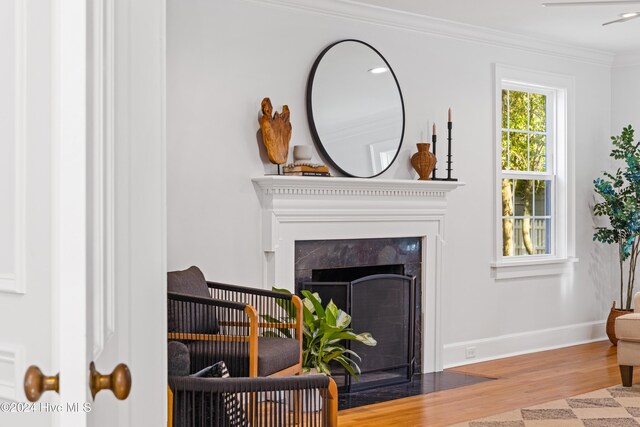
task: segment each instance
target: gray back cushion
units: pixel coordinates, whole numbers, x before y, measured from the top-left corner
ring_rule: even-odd
[[[179,271],[169,272],[167,276],[168,278],[167,288],[168,292],[173,292],[191,295],[201,297],[205,297],[210,298],[210,294],[208,288],[205,277],[199,268],[195,266],[193,266],[185,270]]]
[[[170,300],[168,303],[168,328],[169,332],[176,332],[206,334],[217,334],[219,330],[215,307],[192,303],[188,303]],[[210,299],[211,298],[206,281],[202,272],[198,267],[193,266],[186,270],[180,271],[169,272],[167,276],[168,280],[167,287],[168,292],[172,292]]]

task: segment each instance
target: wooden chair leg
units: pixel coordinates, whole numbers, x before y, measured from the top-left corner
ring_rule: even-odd
[[[631,387],[633,382],[633,366],[626,366],[620,365],[620,370],[622,381],[622,383],[624,387]]]
[[[245,306],[245,312],[249,318],[250,327],[249,334],[249,377],[258,377],[258,326],[259,318],[256,309],[249,305]]]
[[[173,427],[173,393],[169,386],[167,387],[168,391],[168,419],[167,426],[169,427]]]
[[[338,395],[337,386],[333,379],[330,379],[329,390],[328,388],[329,406],[328,414],[329,418],[329,422],[328,427],[337,427],[338,425],[337,419],[338,407]]]
[[[301,421],[301,409],[302,391],[299,390],[295,390],[291,393],[293,393],[293,421],[294,425],[299,425]]]

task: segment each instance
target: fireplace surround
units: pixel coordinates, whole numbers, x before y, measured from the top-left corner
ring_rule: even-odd
[[[421,300],[423,325],[422,332],[422,372],[436,372],[442,370],[441,303],[443,285],[446,281],[446,275],[442,268],[445,251],[445,224],[448,193],[464,184],[460,182],[338,178],[277,176],[264,176],[252,180],[262,208],[262,243],[263,287],[268,289],[274,286],[295,291],[295,242],[313,240],[367,239],[415,237],[422,239],[421,270],[422,295]]]

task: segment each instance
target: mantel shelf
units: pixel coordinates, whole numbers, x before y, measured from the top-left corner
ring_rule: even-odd
[[[282,176],[278,175],[252,178],[252,182],[260,188],[264,194],[271,195],[306,196],[344,196],[355,197],[359,196],[372,197],[445,197],[447,193],[465,184],[459,181],[430,181],[383,179],[367,179],[340,177]]]

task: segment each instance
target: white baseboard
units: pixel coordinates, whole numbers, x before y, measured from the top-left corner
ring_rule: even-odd
[[[443,353],[444,369],[519,355],[538,352],[605,340],[607,339],[605,329],[606,322],[604,320],[520,333],[503,335],[496,337],[470,341],[447,344],[443,346]],[[475,357],[467,359],[466,354],[469,347],[475,347]]]

